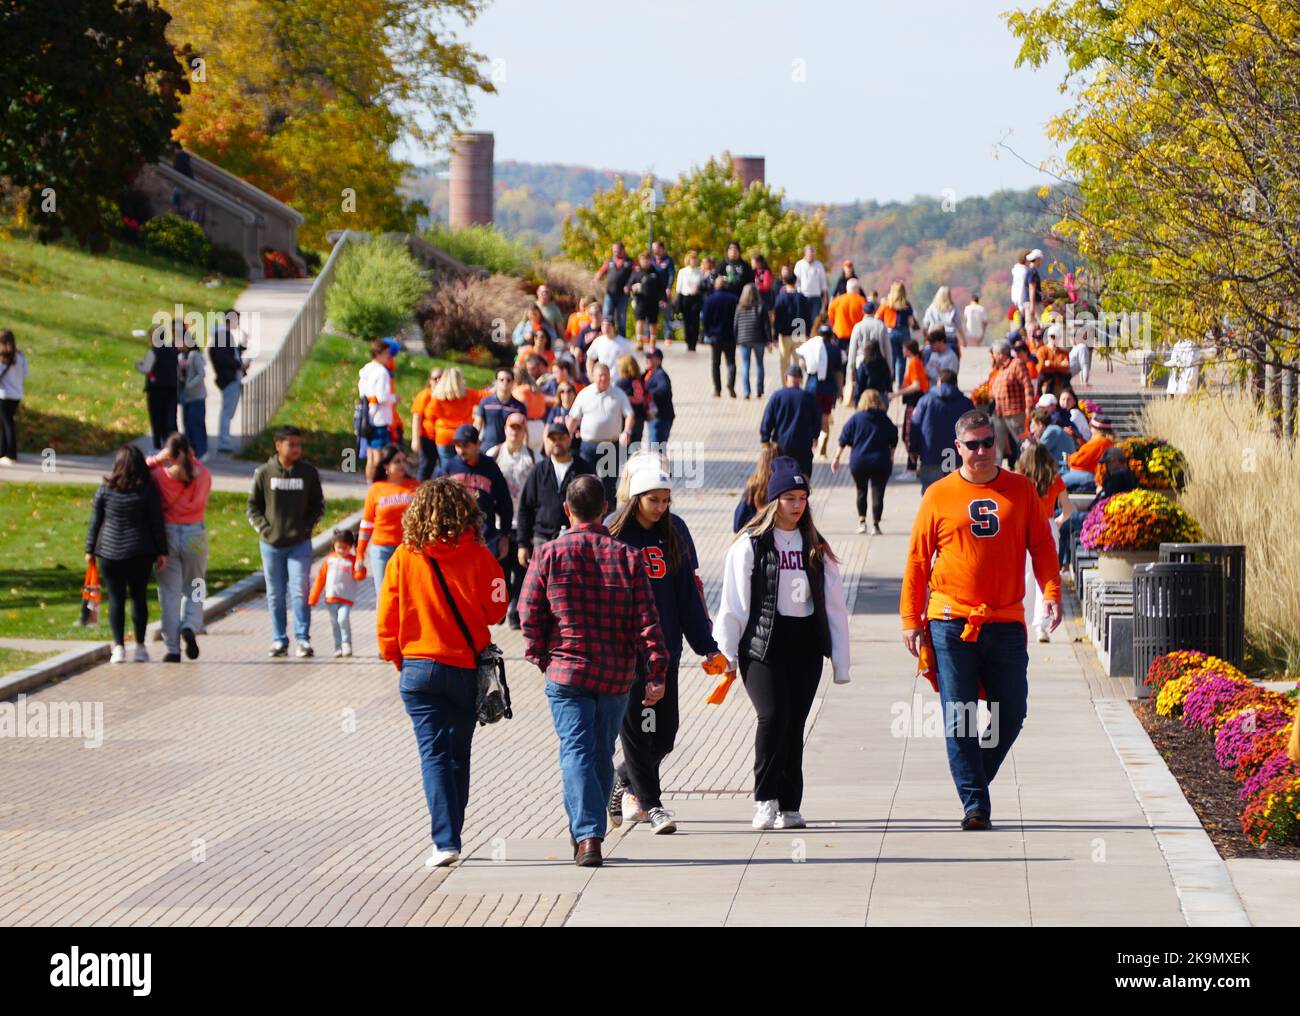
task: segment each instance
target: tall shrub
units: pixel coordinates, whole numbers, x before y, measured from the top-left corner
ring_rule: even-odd
[[[419,264],[404,246],[382,237],[349,246],[342,254],[326,297],[327,315],[335,327],[357,338],[368,340],[392,335],[411,322],[418,301],[429,288],[429,283]]]

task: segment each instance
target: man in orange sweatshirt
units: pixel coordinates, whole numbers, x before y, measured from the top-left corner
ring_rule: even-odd
[[[1036,579],[1043,590],[1049,627],[1054,630],[1061,620],[1060,589],[1056,550],[1046,515],[1030,479],[998,466],[993,425],[987,414],[978,408],[963,415],[956,423],[956,446],[963,465],[926,489],[914,523],[900,600],[904,644],[914,657],[932,645],[936,684],[943,704],[949,766],[964,809],[963,830],[989,829],[991,810],[989,786],[1022,727],[1027,710],[1027,639],[1024,616],[1025,585],[1023,561],[1028,550]],[[988,697],[990,727],[979,731],[977,698]]]

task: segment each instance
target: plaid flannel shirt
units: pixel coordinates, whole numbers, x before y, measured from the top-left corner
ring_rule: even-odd
[[[993,399],[996,415],[1004,417],[1025,415],[1030,405],[1034,402],[1033,383],[1024,364],[1014,358],[1007,366],[1001,369],[991,381],[990,390]]]
[[[530,565],[518,600],[526,658],[537,665],[551,681],[597,693],[624,694],[631,688],[641,663],[651,682],[664,680],[668,657],[650,582],[638,551],[616,539],[599,523],[578,524],[537,550]]]

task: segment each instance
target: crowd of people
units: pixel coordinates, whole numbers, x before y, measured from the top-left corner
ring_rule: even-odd
[[[974,702],[977,689],[1001,708],[1001,748],[990,753],[976,731],[949,729],[949,758],[968,830],[989,827],[988,786],[1025,716],[1024,591],[1039,590],[1032,623],[1043,642],[1060,620],[1058,561],[1078,525],[1068,493],[1123,483],[1104,416],[1084,414],[1070,385],[1075,365],[1042,301],[1041,252],[1028,252],[1009,308],[1013,339],[992,343],[988,407],[977,407],[957,384],[962,351],[983,344],[990,321],[977,296],[960,309],[944,286],[918,317],[902,281],[868,292],[848,260],[833,287],[813,249],[775,272],[733,242],[718,261],[689,252],[680,271],[659,242],[633,260],[619,243],[593,277],[605,290],[565,316],[545,285],[514,333],[515,356],[483,391],[470,388],[458,366],[435,367],[409,408],[409,443],[395,384],[396,341],[377,340],[358,376],[355,430],[368,484],[358,532],[339,528],[312,585],[312,533],[326,511],[320,474],[304,457],[301,431],[279,427],[274,452],[255,472],[246,513],[259,538],[275,658],[289,655],[291,610],[296,657],[312,657],[311,610],[325,599],[337,658],[353,656],[352,609],[367,578],[376,592],[379,653],[395,667],[420,754],[436,866],[455,863],[462,845],[480,658],[497,623],[522,631],[526,657],[541,670],[560,749],[563,791],[576,864],[598,866],[608,826],[644,822],[655,834],[675,831],[659,777],[680,725],[679,668],[685,644],[719,680],[718,698],[738,677],[755,709],[755,829],[802,828],[803,730],[828,659],[836,683],[850,680],[847,600],[836,553],[814,523],[809,498],[818,455],[836,472],[846,455],[855,486],[858,533],[879,532],[899,444],[922,490],[900,602],[905,641],[949,707]],[[137,660],[145,660],[146,584],[156,572],[168,662],[197,657],[203,603],[186,593],[204,578],[207,550],[203,516],[212,480],[203,464],[204,359],[191,333],[179,328],[144,360],[157,455],[124,446],[95,498],[86,549],[108,585],[114,663],[125,660],[125,603],[131,600]],[[674,479],[667,444],[676,412],[662,354],[680,316],[688,352],[709,344],[714,398],[764,399],[754,467],[737,505],[716,616],[710,620],[689,525],[673,508]],[[236,342],[210,355],[223,394],[248,367]],[[765,355],[776,350],[781,384],[769,395]],[[18,363],[5,339],[0,334],[0,365]],[[833,440],[834,413],[841,403],[850,411]]]

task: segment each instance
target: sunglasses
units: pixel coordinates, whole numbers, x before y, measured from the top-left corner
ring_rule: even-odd
[[[995,437],[990,436],[984,439],[958,442],[972,452],[981,449],[992,449],[995,445],[996,441]]]

